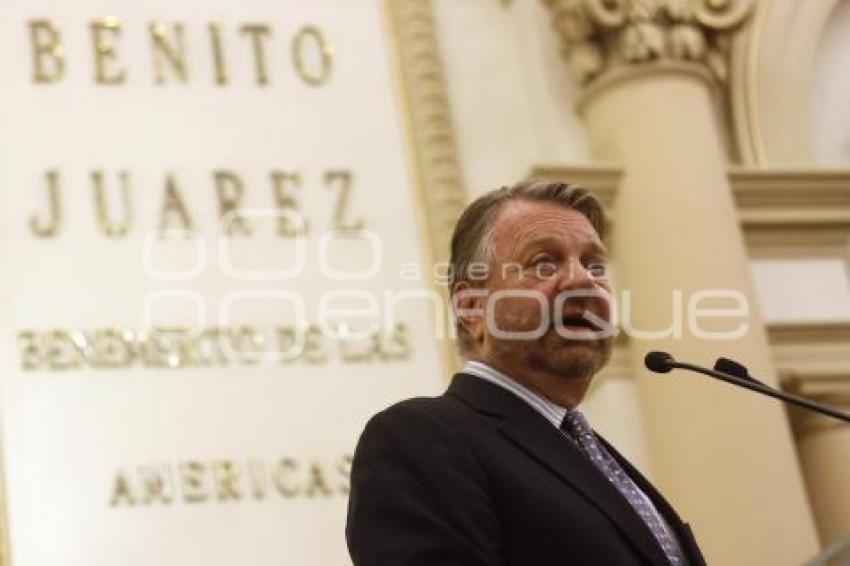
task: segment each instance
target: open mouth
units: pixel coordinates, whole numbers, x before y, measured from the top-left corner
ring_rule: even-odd
[[[585,317],[583,313],[577,313],[566,315],[562,318],[562,326],[569,330],[579,331],[583,330],[595,332],[603,331],[601,327]]]

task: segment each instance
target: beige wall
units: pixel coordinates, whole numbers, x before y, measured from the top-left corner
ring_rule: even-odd
[[[766,259],[752,260],[750,266],[756,287],[757,295],[763,316],[766,322],[815,321],[850,321],[850,280],[847,260],[840,257],[828,258]]]
[[[541,4],[532,0],[516,0],[506,7],[500,0],[434,0],[440,43],[459,148],[469,190],[473,194],[518,180],[526,175],[533,165],[545,162],[583,163],[589,160],[584,130],[574,109],[577,93],[558,54],[557,40]]]

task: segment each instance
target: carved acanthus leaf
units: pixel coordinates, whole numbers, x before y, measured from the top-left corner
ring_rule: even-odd
[[[624,60],[630,62],[643,62],[662,58],[665,50],[665,35],[663,30],[658,26],[652,23],[638,22],[632,25],[625,27],[619,37],[620,49]]]
[[[698,28],[699,27],[689,24],[679,24],[671,27],[669,33],[669,45],[671,56],[676,59],[697,61],[705,57],[707,53],[707,49],[705,37]]]
[[[552,12],[554,27],[562,39],[563,52],[576,79],[584,85],[619,66],[638,64],[651,61],[676,60],[702,63],[718,81],[725,82],[728,64],[727,36],[748,18],[753,8],[753,0],[541,0]]]
[[[571,72],[580,82],[584,82],[599,74],[603,68],[604,64],[604,60],[601,50],[596,46],[590,43],[586,42],[575,45],[568,59]]]

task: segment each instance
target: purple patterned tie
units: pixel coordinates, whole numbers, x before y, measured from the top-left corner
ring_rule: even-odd
[[[658,513],[613,457],[597,439],[584,415],[578,410],[568,410],[560,428],[574,440],[596,468],[611,482],[638,514],[654,536],[672,565],[677,566],[686,564],[680,549],[668,531]]]

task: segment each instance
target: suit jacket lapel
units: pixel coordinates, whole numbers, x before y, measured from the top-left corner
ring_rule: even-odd
[[[498,386],[476,377],[464,374],[457,374],[448,392],[477,410],[489,414],[500,417],[499,428],[502,433],[524,451],[584,496],[603,514],[611,520],[624,535],[651,563],[668,566],[669,562],[652,534],[637,514],[622,496],[585,456],[541,415],[516,396]]]
[[[650,498],[657,509],[664,517],[677,536],[690,566],[706,565],[705,560],[689,527],[682,520],[675,510],[655,487],[612,446],[603,438],[596,435],[599,439],[643,492]]]

